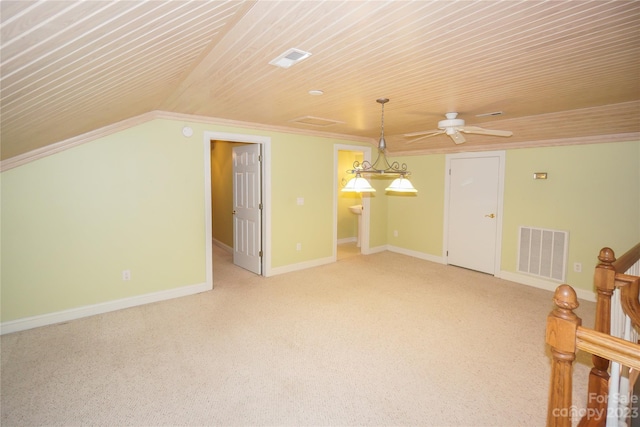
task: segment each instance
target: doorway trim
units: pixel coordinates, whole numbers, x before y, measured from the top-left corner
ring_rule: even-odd
[[[212,234],[211,183],[211,161],[210,144],[212,140],[217,140],[233,142],[261,144],[262,165],[261,170],[261,187],[263,208],[261,214],[262,227],[261,235],[263,255],[261,276],[267,277],[271,275],[271,157],[271,137],[260,135],[254,135],[212,131],[205,131],[203,135],[205,170],[204,196],[205,208],[205,231],[206,277],[207,283],[213,285],[213,264],[212,259],[213,247]]]
[[[448,260],[447,253],[449,238],[448,233],[450,193],[450,172],[452,159],[474,158],[499,157],[498,176],[497,213],[496,236],[496,241],[494,259],[494,276],[498,278],[501,271],[501,256],[502,252],[501,245],[502,241],[503,213],[504,180],[505,174],[505,162],[506,154],[504,150],[498,151],[470,152],[451,154],[446,155],[445,174],[445,179],[443,239],[443,251],[442,255],[444,262],[448,265]]]
[[[338,155],[339,151],[351,151],[363,153],[365,161],[371,162],[372,149],[368,146],[351,145],[341,144],[334,144],[334,158],[333,179],[334,183],[333,190],[333,244],[332,255],[333,261],[337,261],[337,239],[338,229],[337,218],[338,184],[337,180],[338,172]],[[360,236],[360,250],[362,254],[370,254],[369,240],[370,232],[370,202],[369,197],[362,197],[363,210],[361,218],[362,224],[362,236]]]

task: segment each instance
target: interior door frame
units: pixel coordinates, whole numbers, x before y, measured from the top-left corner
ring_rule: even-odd
[[[232,142],[261,144],[261,187],[263,208],[261,214],[261,244],[263,253],[261,275],[267,277],[271,275],[271,153],[271,136],[242,134],[214,131],[205,131],[203,136],[205,168],[205,240],[207,271],[207,283],[213,283],[213,267],[212,263],[213,245],[212,237],[211,180],[211,163],[210,144],[212,140],[218,140]]]
[[[338,184],[337,180],[338,172],[338,155],[339,151],[353,151],[363,153],[364,160],[371,162],[372,151],[371,147],[366,146],[339,144],[334,144],[334,159],[333,178],[334,184],[333,189],[333,244],[332,255],[333,261],[337,261],[337,241],[338,227],[337,214],[338,208],[337,204],[338,198]],[[360,236],[360,252],[363,254],[370,254],[370,201],[367,195],[362,198],[363,211],[360,219],[362,222],[362,236]]]
[[[447,265],[449,264],[447,254],[449,239],[448,233],[449,227],[450,177],[451,160],[456,159],[482,158],[491,157],[499,157],[498,176],[498,184],[496,230],[496,241],[494,259],[494,276],[498,277],[501,270],[501,258],[502,250],[501,246],[502,240],[503,216],[503,207],[504,185],[506,152],[502,150],[499,151],[467,152],[463,153],[447,154],[445,158],[445,179],[443,239],[443,250],[442,257]]]

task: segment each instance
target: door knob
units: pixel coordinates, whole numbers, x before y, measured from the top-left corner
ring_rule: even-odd
[[[496,216],[494,215],[496,214],[493,213],[485,215],[485,217],[493,218]]]
[[[236,214],[236,210],[233,210],[232,214],[235,215]]]

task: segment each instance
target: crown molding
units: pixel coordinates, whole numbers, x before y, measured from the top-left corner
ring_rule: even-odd
[[[376,144],[372,138],[310,130],[305,130],[232,120],[211,117],[154,110],[80,135],[3,160],[0,164],[0,172],[2,172],[89,142],[138,125],[157,119],[178,120],[176,121],[238,127],[256,130],[296,134],[301,135],[340,139],[371,144]]]
[[[246,128],[254,130],[296,134],[310,136],[339,139],[376,145],[376,141],[372,138],[355,136],[312,130],[299,129],[204,116],[154,110],[65,140],[18,155],[0,162],[0,173],[5,171],[115,133],[157,119],[163,119],[205,124]],[[408,156],[496,150],[589,144],[617,142],[640,141],[640,132],[627,133],[544,140],[537,140],[512,143],[507,142],[498,144],[494,144],[454,146],[447,148],[404,151],[388,150],[389,156]]]
[[[156,114],[156,118],[192,122],[203,124],[210,124],[245,128],[263,131],[267,131],[329,138],[340,139],[371,144],[377,144],[374,138],[356,136],[344,134],[313,130],[301,129],[282,126],[278,126],[249,122],[218,118],[207,116],[195,115],[162,111],[158,110],[153,112]]]
[[[640,141],[640,132],[603,135],[597,135],[581,137],[543,140],[536,140],[511,143],[507,142],[478,145],[464,144],[464,146],[456,145],[449,148],[424,149],[420,150],[404,151],[389,151],[389,156],[409,156],[439,154],[450,154],[464,152],[476,152],[498,150],[507,150],[525,148],[533,148],[576,145],[622,142]]]
[[[0,164],[0,173],[31,162],[66,150],[109,135],[152,120],[156,118],[154,112],[148,112],[89,132],[49,145],[3,160]]]

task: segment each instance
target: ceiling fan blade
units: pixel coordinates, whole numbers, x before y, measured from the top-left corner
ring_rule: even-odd
[[[465,133],[469,133],[495,136],[508,137],[513,135],[513,132],[509,131],[500,130],[486,129],[475,126],[462,126],[458,130]]]
[[[404,137],[408,137],[419,136],[430,134],[438,134],[442,133],[442,130],[438,129],[433,129],[435,130],[421,131],[404,134],[403,135]]]
[[[450,133],[446,134],[451,137],[455,144],[461,144],[465,142],[466,142],[466,140],[462,134],[460,132],[456,131],[456,132],[449,134]]]
[[[414,136],[420,136],[418,137],[407,141],[407,145],[408,144],[424,139],[434,136],[442,134],[446,132],[444,130],[440,130],[438,131],[431,131],[428,133],[422,132],[416,133],[418,134]],[[409,134],[407,134],[403,136],[409,136]]]

